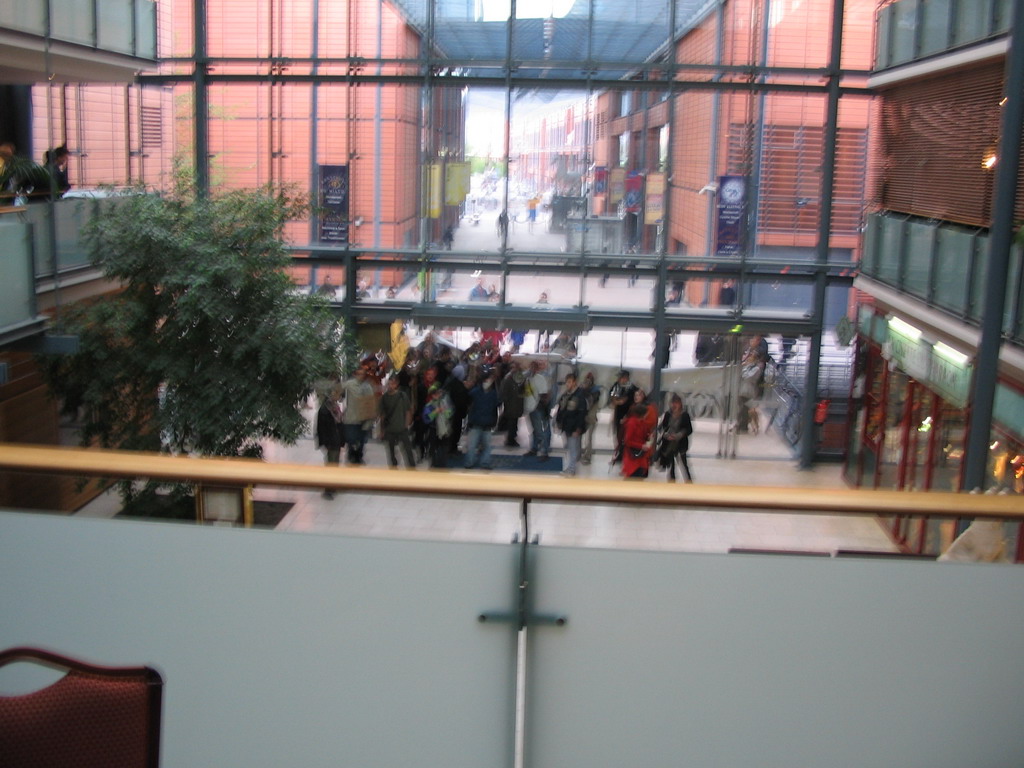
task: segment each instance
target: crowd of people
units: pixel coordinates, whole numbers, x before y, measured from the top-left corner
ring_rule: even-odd
[[[610,407],[615,447],[611,462],[628,479],[646,478],[653,467],[667,472],[669,482],[675,482],[677,465],[687,482],[693,482],[686,454],[693,427],[681,397],[672,395],[669,408],[660,418],[656,406],[644,391],[631,383],[629,371],[622,370],[606,394],[591,371],[580,377],[574,370],[565,374],[559,382],[545,360],[514,359],[511,349],[500,351],[505,340],[502,331],[487,331],[465,351],[457,350],[428,334],[418,346],[410,348],[401,367],[394,369],[385,355],[365,357],[350,377],[332,383],[323,393],[316,419],[316,441],[329,465],[364,465],[366,443],[375,437],[384,444],[388,467],[413,469],[420,464],[436,468],[492,469],[492,442],[499,440],[505,449],[527,449],[521,454],[542,465],[551,459],[553,433],[560,433],[564,450],[562,475],[574,476],[580,466],[592,463],[600,409]],[[521,425],[525,419],[529,437],[527,445],[520,442]]]

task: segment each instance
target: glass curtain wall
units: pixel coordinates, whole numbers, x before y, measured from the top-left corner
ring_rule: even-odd
[[[77,184],[171,184],[175,161],[197,168],[213,189],[269,185],[291,188],[314,202],[310,216],[287,227],[297,287],[331,292],[349,317],[372,323],[404,319],[421,326],[528,328],[535,334],[568,329],[576,336],[617,329],[641,330],[651,341],[643,372],[657,392],[683,368],[734,360],[698,360],[708,337],[764,335],[775,362],[789,364],[786,407],[793,442],[801,440],[808,402],[848,395],[841,378],[822,387],[822,365],[851,366],[833,330],[850,308],[849,286],[859,257],[871,104],[864,85],[872,57],[874,0],[844,1],[841,54],[832,48],[834,0],[637,0],[157,0],[160,71],[104,93],[104,86],[36,86],[37,132],[73,143],[72,176]],[[622,344],[578,342],[614,366]]]

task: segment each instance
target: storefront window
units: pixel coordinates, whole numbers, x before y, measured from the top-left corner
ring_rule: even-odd
[[[967,429],[965,411],[942,402],[938,419],[935,456],[934,475],[931,490],[955,492],[959,491]]]
[[[889,379],[884,422],[884,434],[880,459],[881,469],[878,486],[883,489],[895,489],[900,488],[904,480],[901,464],[901,460],[906,446],[906,427],[909,417],[911,379],[897,369],[890,374]]]
[[[906,469],[904,487],[915,490],[925,490],[929,488],[932,474],[930,468],[936,414],[933,412],[938,399],[932,392],[922,386],[914,386],[914,394],[908,431],[908,451],[906,457]]]
[[[993,430],[991,439],[988,464],[990,481],[990,487],[1002,492],[1008,492],[1016,494],[1024,494],[1024,442],[1013,438],[999,430]]]

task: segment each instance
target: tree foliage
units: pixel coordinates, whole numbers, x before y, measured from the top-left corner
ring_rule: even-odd
[[[337,374],[340,331],[326,303],[320,297],[300,295],[283,269],[291,262],[280,238],[286,221],[301,212],[303,205],[279,190],[233,191],[210,197],[198,197],[189,187],[182,185],[166,196],[142,194],[126,196],[103,208],[82,233],[96,265],[122,289],[93,303],[75,305],[65,318],[71,332],[79,334],[80,350],[76,355],[48,358],[45,367],[50,385],[68,410],[82,410],[82,443],[137,450],[156,450],[218,456],[260,456],[263,439],[293,444],[307,427],[300,406],[318,380]]]

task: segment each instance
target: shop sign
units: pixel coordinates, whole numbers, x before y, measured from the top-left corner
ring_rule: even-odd
[[[935,353],[931,356],[929,372],[927,380],[936,393],[949,403],[959,408],[964,408],[968,402],[971,371],[971,365],[950,360],[939,354]]]
[[[928,378],[931,349],[930,345],[917,338],[916,339],[901,333],[890,324],[889,329],[889,341],[892,353],[892,358],[903,371],[913,378],[923,381]]]

